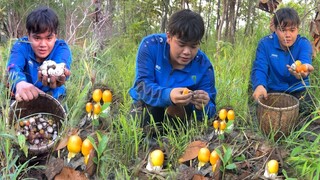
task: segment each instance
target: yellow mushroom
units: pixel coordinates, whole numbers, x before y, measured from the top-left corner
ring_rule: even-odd
[[[148,161],[148,163],[146,167],[147,170],[152,171],[158,171],[162,170],[163,165],[164,161],[164,154],[162,150],[158,149],[157,149],[153,151],[149,154]]]
[[[210,155],[210,162],[212,166],[212,171],[215,172],[216,168],[216,164],[219,159],[219,157],[218,153],[214,150],[213,150]]]
[[[266,178],[275,179],[277,177],[279,168],[279,164],[277,160],[271,160],[269,161],[268,161],[265,167],[265,170],[264,175]]]
[[[221,120],[225,120],[227,116],[227,110],[225,109],[221,109],[219,112],[219,117]]]
[[[100,113],[101,113],[101,104],[99,103],[95,103],[93,106],[93,119],[97,119],[98,118]]]
[[[219,120],[216,120],[213,122],[213,126],[215,130],[215,133],[218,133],[220,124]]]
[[[92,113],[93,109],[93,104],[90,102],[89,101],[86,105],[86,110],[88,117],[90,117]]]
[[[210,150],[206,147],[204,147],[200,149],[198,153],[198,162],[199,160],[198,166],[198,170],[207,163],[209,162],[210,158]]]
[[[82,143],[82,139],[77,135],[73,135],[69,137],[67,145],[67,148],[69,152],[68,151],[68,156],[67,161],[70,162],[70,161],[74,156],[75,158],[75,155],[81,151]]]

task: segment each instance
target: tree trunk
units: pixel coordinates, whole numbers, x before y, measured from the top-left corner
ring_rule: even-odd
[[[316,14],[314,19],[311,21],[310,26],[310,33],[312,37],[313,38],[312,43],[313,52],[312,57],[315,58],[317,53],[320,52],[320,2],[317,6]]]
[[[121,22],[122,26],[121,29],[124,31],[121,33],[126,33],[127,32],[126,19],[126,4],[124,0],[122,0],[120,4],[122,3],[122,9],[120,6],[120,12],[122,10],[123,13],[122,18],[122,24]]]
[[[230,16],[229,14],[230,21],[228,22],[230,22],[229,26],[230,28],[228,36],[228,41],[232,43],[233,44],[235,40],[236,22],[236,9],[235,11],[236,5],[235,7],[236,3],[236,0],[231,0],[230,4],[230,8],[229,8],[230,10],[229,12]]]
[[[216,27],[216,38],[218,39],[219,36],[218,31],[221,23],[220,20],[220,14],[221,0],[218,0],[217,5],[217,11],[216,9],[217,14]]]
[[[253,12],[255,7],[254,7],[253,3],[248,3],[248,9],[245,20],[246,23],[245,28],[245,32],[244,30],[245,35],[249,35],[251,33],[252,17],[252,12]],[[252,1],[254,0],[250,0]]]
[[[225,18],[225,23],[226,27],[225,28],[224,35],[223,39],[226,40],[228,40],[229,31],[230,29],[229,30],[230,24],[230,4],[232,0],[224,0],[224,6],[223,10],[224,9],[223,13]]]
[[[169,0],[165,0],[161,1],[163,2],[163,9],[164,7],[163,13],[164,13],[161,20],[161,32],[165,32],[166,31],[166,27],[168,18],[169,8]]]
[[[207,42],[209,34],[211,28],[210,13],[207,13],[207,18],[206,16],[207,21],[207,25],[206,30],[205,39]],[[208,7],[209,5],[208,10],[208,12],[211,12],[213,8],[212,9],[212,4],[213,4],[215,3],[210,1]]]
[[[241,4],[241,0],[236,1],[239,2],[237,4],[236,15],[234,19],[234,35],[237,29],[238,24],[239,24],[237,20],[240,15],[240,7],[242,3]],[[234,39],[233,43],[235,43],[235,36]]]
[[[223,0],[223,5],[221,9],[221,5],[220,8],[218,10],[218,12],[219,10],[220,12],[222,8],[222,15],[218,20],[218,24],[217,35],[217,41],[219,41],[223,38],[221,38],[222,32],[222,28],[225,21],[226,13],[226,1],[228,0]]]
[[[189,1],[187,0],[181,0],[181,9],[189,9]]]
[[[7,22],[5,28],[7,34],[9,38],[17,38],[21,37],[26,34],[25,26],[25,22],[22,22],[23,19],[19,13],[14,10],[10,8],[8,11]]]
[[[199,0],[199,4],[198,13],[201,14],[202,10],[202,0]],[[209,1],[209,3],[210,3],[210,2]]]

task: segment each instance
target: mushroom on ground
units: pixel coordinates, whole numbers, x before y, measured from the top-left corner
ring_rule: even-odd
[[[265,169],[264,176],[269,179],[275,179],[277,177],[279,168],[279,164],[277,160],[271,160],[269,161],[268,161],[265,167]]]
[[[200,170],[202,166],[203,167],[206,163],[208,163],[210,159],[210,150],[206,147],[204,147],[200,149],[198,153],[198,162],[199,160],[198,166],[198,170]]]
[[[148,161],[148,163],[146,167],[147,170],[152,171],[158,171],[162,170],[163,165],[164,161],[164,155],[163,151],[159,150],[161,149],[157,149],[153,151],[149,154]]]
[[[70,161],[74,156],[75,158],[75,155],[81,151],[82,143],[82,139],[77,135],[74,135],[70,136],[68,140],[67,146],[68,152],[69,150],[67,161],[70,162]]]

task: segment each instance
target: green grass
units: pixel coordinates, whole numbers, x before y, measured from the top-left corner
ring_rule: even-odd
[[[100,148],[99,167],[96,175],[102,179],[113,177],[117,179],[124,179],[137,178],[140,168],[144,168],[148,149],[142,143],[142,132],[136,119],[128,118],[128,111],[132,101],[128,92],[134,80],[135,60],[138,44],[127,39],[123,38],[111,41],[107,49],[98,51],[94,42],[88,42],[81,47],[72,46],[73,55],[72,74],[67,83],[68,96],[63,103],[67,108],[68,116],[64,129],[77,126],[85,113],[85,104],[91,91],[96,83],[106,84],[113,91],[115,102],[116,114],[108,119],[106,124],[101,131],[101,137],[107,137],[106,143]],[[236,113],[236,128],[241,131],[249,129],[261,135],[257,125],[249,111],[250,107],[253,103],[251,96],[252,92],[250,88],[250,71],[255,54],[255,50],[258,40],[267,33],[263,31],[250,37],[238,37],[238,42],[234,45],[224,42],[217,43],[213,40],[202,45],[202,49],[207,53],[214,66],[217,92],[217,109],[227,106],[233,107]],[[319,137],[315,133],[316,141],[310,142],[299,138],[302,133],[308,133],[307,124],[302,129],[293,133],[288,137],[276,142],[269,140],[275,147],[285,143],[287,149],[292,152],[286,161],[295,171],[287,171],[289,177],[310,178],[319,178]],[[173,179],[178,175],[178,160],[190,142],[203,136],[211,122],[208,120],[203,123],[193,122],[189,124],[180,122],[175,125],[184,130],[178,131],[171,125],[164,126],[168,133],[166,137],[171,146],[166,148],[166,144],[160,144],[167,149],[167,160],[166,178]],[[6,127],[4,122],[7,117],[9,101],[6,95],[7,90],[1,81],[1,107],[2,113],[0,128],[0,144],[2,148],[0,154],[1,164],[5,164],[0,171],[4,179],[21,175],[31,167],[21,164],[15,167],[17,160],[12,156],[14,147],[18,144],[17,140],[11,141],[15,136],[13,129]],[[314,61],[315,71],[311,77],[313,86],[310,91],[314,96],[314,106],[319,112],[320,97],[319,86],[320,70],[319,55]],[[6,47],[1,47],[0,52],[3,61],[0,62],[1,79],[4,79],[5,66],[11,44],[7,44]],[[319,114],[315,114],[315,120],[319,118]],[[215,50],[219,45],[219,51]],[[235,160],[227,158],[231,162]],[[220,145],[224,144],[222,139]],[[97,53],[96,57],[93,52]]]
[[[289,157],[287,160],[288,165],[292,168],[296,170],[296,172],[300,178],[306,177],[308,179],[315,179],[315,180],[320,178],[320,160],[319,156],[320,150],[319,148],[320,138],[319,134],[314,133],[307,130],[307,128],[313,121],[320,120],[320,117],[318,113],[309,123],[307,123],[299,130],[293,133],[290,137],[286,139],[286,145],[288,149],[292,149]],[[307,135],[314,138],[313,142],[306,138],[306,134]]]

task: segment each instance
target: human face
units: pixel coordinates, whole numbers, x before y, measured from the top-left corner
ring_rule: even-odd
[[[299,31],[298,27],[294,26],[290,26],[288,27],[282,27],[284,28],[278,27],[276,29],[276,33],[279,39],[279,43],[280,43],[282,49],[286,50],[293,45],[297,38],[297,36]]]
[[[189,64],[196,55],[198,51],[199,47],[199,42],[193,43],[195,42],[185,42],[177,38],[176,36],[171,36],[168,32],[167,35],[167,42],[170,46],[170,62],[174,69],[182,69],[188,64]]]
[[[54,46],[56,39],[56,34],[46,31],[47,32],[37,34],[35,33],[30,33],[28,36],[32,48],[34,52],[36,57],[36,61],[41,62],[43,62],[45,59],[51,52]]]

